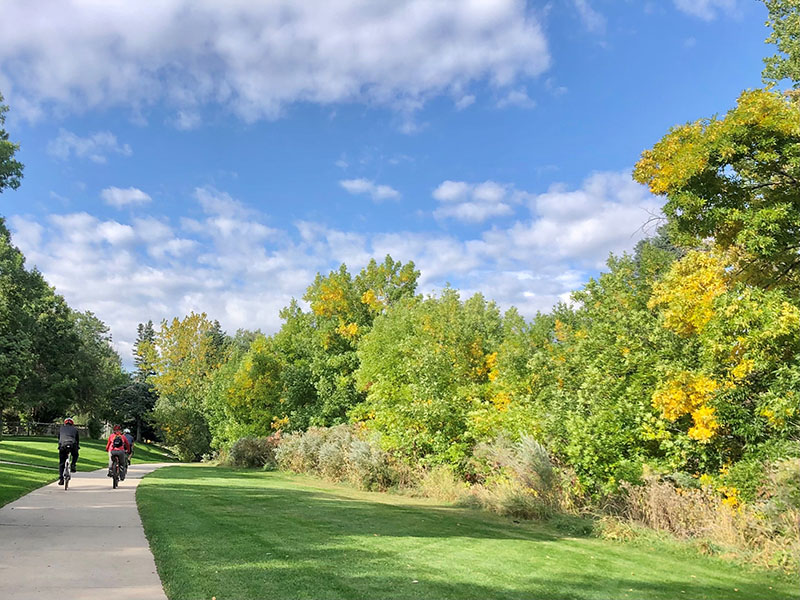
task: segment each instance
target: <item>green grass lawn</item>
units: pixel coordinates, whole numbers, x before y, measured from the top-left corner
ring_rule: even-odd
[[[5,437],[0,440],[0,461],[9,461],[25,465],[13,465],[0,463],[0,507],[41,486],[56,480],[58,473],[58,458],[57,437]],[[108,466],[108,456],[105,450],[105,440],[81,440],[79,459],[77,465],[78,471],[89,471]],[[135,444],[133,462],[170,462],[175,460],[171,455],[156,447],[143,444]]]
[[[518,523],[486,513],[403,496],[362,492],[303,476],[192,465],[163,468],[145,477],[137,491],[137,502],[166,593],[171,600],[202,598],[232,599],[291,598],[339,599],[376,598],[455,598],[459,599],[514,598],[570,599],[631,598],[665,599],[690,598],[790,599],[798,596],[795,584],[779,574],[747,570],[715,558],[701,556],[676,545],[657,542],[620,543],[580,536],[530,522]]]

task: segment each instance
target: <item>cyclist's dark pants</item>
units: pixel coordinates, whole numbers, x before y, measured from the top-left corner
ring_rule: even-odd
[[[59,449],[59,479],[63,479],[63,476],[66,459],[68,454],[71,454],[72,458],[71,463],[72,471],[75,471],[78,458],[78,448],[74,445],[65,445]]]

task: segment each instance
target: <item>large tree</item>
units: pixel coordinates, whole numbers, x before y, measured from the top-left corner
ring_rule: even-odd
[[[9,135],[4,128],[5,120],[5,116],[9,107],[3,104],[3,97],[0,92],[0,194],[6,188],[17,189],[21,183],[23,168],[23,164],[13,158],[19,148],[19,144],[9,141]]]
[[[768,9],[769,15],[766,25],[772,28],[772,32],[766,41],[777,46],[778,54],[764,59],[765,66],[763,77],[766,82],[779,82],[787,78],[795,88],[800,87],[800,0],[763,0]]]
[[[742,93],[736,106],[723,117],[701,120],[674,128],[651,149],[644,152],[634,171],[634,178],[641,183],[647,184],[652,192],[667,197],[664,209],[671,238],[684,247],[693,247],[709,241],[730,255],[740,280],[767,288],[783,287],[796,297],[800,294],[800,100],[787,98],[776,92],[755,90]]]

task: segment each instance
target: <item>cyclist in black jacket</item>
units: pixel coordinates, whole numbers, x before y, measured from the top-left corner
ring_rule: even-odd
[[[67,417],[64,422],[59,431],[59,439],[58,443],[59,455],[59,485],[63,485],[65,481],[63,477],[66,459],[68,454],[72,455],[70,472],[76,472],[76,465],[79,454],[79,433],[77,429],[74,425],[73,419]]]

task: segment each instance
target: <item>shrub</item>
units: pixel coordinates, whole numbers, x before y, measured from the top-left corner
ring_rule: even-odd
[[[629,521],[691,541],[700,549],[723,548],[749,562],[797,573],[800,554],[800,491],[800,459],[790,459],[772,463],[764,471],[765,484],[759,489],[756,502],[742,505],[735,496],[723,497],[709,485],[694,490],[676,486],[673,481],[649,475],[642,485],[621,484],[621,493],[608,508],[615,514]]]
[[[418,492],[423,496],[437,499],[448,502],[456,502],[469,503],[468,498],[470,485],[458,479],[450,465],[437,465],[424,473],[420,479],[417,488]]]
[[[231,448],[227,460],[227,464],[234,467],[257,468],[273,468],[276,464],[275,453],[275,449],[280,440],[279,434],[274,434],[268,437],[243,437],[236,441]]]
[[[363,489],[386,489],[406,479],[408,475],[379,446],[377,439],[358,426],[348,425],[341,425],[328,428],[311,427],[305,432],[298,432],[285,436],[276,450],[277,463],[280,468],[294,472],[315,474],[334,481],[346,481]]]
[[[490,442],[477,445],[474,454],[475,458],[484,462],[488,471],[488,480],[501,475],[501,479],[495,479],[495,486],[505,478],[515,481],[519,488],[526,490],[533,496],[538,498],[537,503],[546,502],[556,503],[558,494],[558,478],[556,470],[546,449],[532,437],[524,435],[517,442],[513,442],[503,435]],[[501,493],[507,496],[510,492],[510,488]]]

